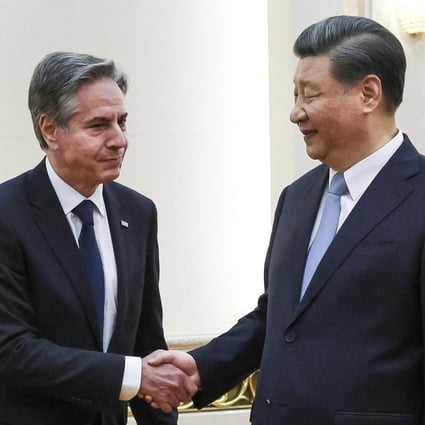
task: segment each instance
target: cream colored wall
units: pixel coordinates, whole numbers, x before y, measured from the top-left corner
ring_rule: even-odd
[[[237,409],[235,410],[226,410],[218,412],[212,411],[201,411],[197,412],[180,414],[178,421],[179,425],[248,425],[249,421],[250,411],[247,409]],[[134,418],[130,417],[128,421],[128,425],[136,425],[136,422]]]
[[[33,68],[43,55],[54,50],[82,51],[116,59],[129,74],[131,83],[128,97],[130,147],[120,180],[154,199],[159,210],[161,269],[161,286],[164,304],[164,320],[167,336],[215,334],[230,326],[241,314],[255,306],[257,297],[262,289],[262,268],[270,226],[270,171],[267,28],[267,2],[262,0],[126,0],[119,2],[108,0],[36,0],[0,0],[0,54],[2,58],[0,72],[0,147],[0,181],[35,165],[43,156],[34,137],[26,104],[27,88]]]
[[[297,127],[289,121],[289,116],[293,103],[293,75],[298,61],[292,53],[292,47],[296,38],[305,27],[328,16],[348,13],[355,14],[363,11],[363,0],[321,0],[313,2],[306,0],[283,1],[279,0],[269,0],[269,53],[270,75],[270,119],[271,171],[271,198],[273,211],[282,188],[310,168],[317,164],[305,155],[305,144]]]
[[[368,16],[388,27],[401,41],[405,50],[408,64],[407,68],[404,100],[397,113],[397,121],[399,128],[406,132],[419,150],[425,152],[425,85],[425,35],[414,37],[407,35],[400,25],[397,15],[398,0],[330,0],[314,2],[308,0],[285,2],[285,7],[281,0],[269,0],[270,14],[270,61],[271,139],[272,205],[275,205],[276,199],[281,187],[317,164],[305,155],[304,145],[297,129],[286,120],[292,101],[292,86],[287,84],[292,78],[292,74],[296,61],[290,54],[292,44],[296,36],[305,26],[327,16],[344,13]]]
[[[406,81],[404,95],[404,100],[397,114],[397,122],[400,129],[407,133],[414,144],[423,153],[425,153],[425,48],[425,35],[413,36],[407,34],[401,27],[397,14],[399,0],[373,0],[371,3],[371,17],[377,20],[390,29],[401,41],[405,50],[407,59],[407,64]]]
[[[0,53],[3,61],[0,70],[0,147],[0,181],[34,166],[43,156],[34,138],[26,105],[27,87],[33,68],[43,55],[53,50],[82,51],[116,59],[130,75],[131,84],[128,96],[130,146],[120,181],[154,198],[159,210],[161,273],[165,329],[168,337],[211,335],[224,331],[239,317],[253,307],[262,289],[263,262],[270,231],[273,209],[282,187],[316,164],[305,156],[303,139],[288,119],[293,100],[292,76],[296,62],[291,50],[294,39],[305,26],[329,15],[372,11],[375,18],[394,27],[398,25],[388,13],[387,1],[345,0],[310,1],[298,0],[126,0],[118,4],[111,0],[56,0],[0,0]],[[405,103],[400,111],[400,126],[408,132],[420,147],[425,126],[423,85],[424,43],[422,38],[414,40],[400,33],[408,55],[409,65]]]

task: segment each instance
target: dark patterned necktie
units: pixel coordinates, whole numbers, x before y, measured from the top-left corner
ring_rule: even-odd
[[[102,263],[95,236],[93,217],[93,210],[94,204],[88,200],[85,200],[72,210],[80,219],[82,223],[82,227],[78,241],[81,254],[82,254],[95,302],[95,308],[101,337],[103,334],[104,312],[105,289],[104,291],[104,276]]]

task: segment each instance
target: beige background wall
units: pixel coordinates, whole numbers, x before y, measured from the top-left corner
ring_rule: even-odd
[[[224,331],[240,316],[255,306],[257,297],[262,290],[262,271],[275,202],[282,187],[314,164],[306,158],[302,139],[288,118],[292,103],[292,76],[295,64],[291,49],[295,37],[305,26],[326,16],[360,10],[368,12],[398,33],[405,44],[409,62],[406,101],[400,112],[400,124],[424,152],[425,68],[423,39],[412,39],[402,33],[394,16],[395,2],[379,1],[330,0],[324,1],[292,0],[124,0],[120,3],[110,0],[36,0],[0,0],[0,95],[0,181],[34,166],[43,156],[34,138],[26,103],[27,87],[33,68],[43,55],[53,50],[69,50],[87,52],[116,59],[129,74],[131,83],[128,97],[130,145],[121,180],[154,199],[159,209],[160,247],[162,270],[161,274],[165,327],[168,337],[211,335]]]
[[[371,14],[373,18],[377,20],[390,29],[399,37],[405,49],[407,60],[407,75],[404,96],[404,100],[398,112],[398,119],[399,127],[406,132],[419,150],[425,154],[425,48],[425,34],[420,36],[413,36],[409,35],[402,29],[396,12],[399,4],[410,3],[397,0],[374,0],[371,4]]]
[[[131,86],[128,96],[130,146],[120,180],[154,199],[159,209],[161,268],[161,283],[164,305],[165,328],[168,336],[211,334],[221,331],[255,303],[262,286],[262,264],[270,226],[270,172],[267,27],[267,2],[247,0],[125,0],[118,3],[111,0],[55,0],[0,0],[0,53],[2,58],[0,72],[0,147],[0,179],[3,180],[31,167],[43,157],[34,137],[26,105],[27,87],[33,68],[43,55],[53,50],[81,51],[116,59],[129,74]]]

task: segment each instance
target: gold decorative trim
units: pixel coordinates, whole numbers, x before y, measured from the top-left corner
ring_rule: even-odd
[[[208,406],[202,409],[202,411],[216,411],[234,409],[251,409],[255,395],[255,391],[257,380],[258,372],[255,372],[239,384]],[[199,336],[197,337],[181,337],[169,338],[167,341],[169,349],[188,351],[206,344],[212,339],[212,336]],[[186,413],[199,412],[199,410],[195,408],[192,402],[188,403],[183,403],[178,407],[179,413]],[[129,417],[133,416],[129,408]]]
[[[238,409],[251,409],[255,394],[255,390],[257,379],[257,372],[255,372],[238,385],[206,407],[202,409],[204,411]],[[181,404],[179,408],[179,413],[186,413],[199,411],[194,407],[192,402],[185,404]]]
[[[238,409],[247,409],[251,408],[255,395],[255,391],[257,380],[258,372],[255,372],[239,384],[208,406],[202,409],[204,411]],[[201,336],[199,337],[181,337],[168,339],[168,345],[170,349],[188,351],[192,349],[197,348],[208,343],[213,338],[210,336]],[[186,404],[182,403],[179,408],[179,412],[182,413],[197,412],[198,410],[194,406],[192,402]]]

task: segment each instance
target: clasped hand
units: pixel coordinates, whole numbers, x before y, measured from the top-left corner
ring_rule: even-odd
[[[170,350],[158,350],[143,358],[142,376],[141,385],[138,396],[145,399],[152,407],[160,409],[166,413],[170,413],[172,409],[178,407],[181,402],[189,402],[200,388],[200,378],[195,361],[192,356],[182,351]]]

